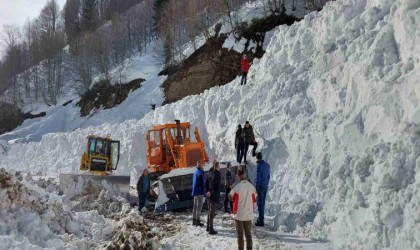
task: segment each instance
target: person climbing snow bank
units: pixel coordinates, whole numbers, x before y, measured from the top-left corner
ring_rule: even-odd
[[[244,142],[244,160],[245,164],[248,164],[246,158],[247,153],[248,151],[249,145],[253,145],[252,154],[252,156],[256,156],[256,149],[258,145],[258,143],[256,142],[254,133],[253,128],[250,124],[249,121],[246,121],[244,128],[242,130],[242,135]]]
[[[247,76],[250,66],[250,63],[248,58],[246,54],[243,54],[241,61],[241,70],[242,72],[241,85],[245,85],[246,84]]]
[[[244,142],[244,138],[242,135],[242,126],[240,125],[239,124],[235,134],[235,148],[237,152],[237,161],[240,165],[242,161],[242,159],[244,156],[244,146],[245,148]]]

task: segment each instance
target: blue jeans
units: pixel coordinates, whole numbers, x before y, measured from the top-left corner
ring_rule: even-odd
[[[258,221],[260,223],[264,223],[264,217],[265,203],[268,187],[257,187],[257,203],[259,216]]]
[[[143,193],[139,193],[139,210],[140,210],[146,205],[147,193],[145,192],[141,192]]]

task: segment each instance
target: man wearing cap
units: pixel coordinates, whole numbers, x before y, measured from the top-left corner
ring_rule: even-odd
[[[262,159],[262,153],[258,152],[256,156],[257,158],[257,173],[255,183],[255,185],[257,193],[257,200],[258,212],[259,214],[258,219],[255,225],[258,226],[264,226],[264,216],[265,204],[266,196],[268,189],[269,182],[270,176],[270,165]]]
[[[247,163],[246,156],[248,151],[249,145],[253,145],[252,155],[255,156],[255,152],[258,144],[255,139],[253,128],[249,123],[249,121],[246,121],[245,125],[242,131],[242,137],[243,137],[245,142],[244,153],[244,161],[246,165]]]

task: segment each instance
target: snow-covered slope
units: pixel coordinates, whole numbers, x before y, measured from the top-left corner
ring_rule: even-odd
[[[140,78],[145,79],[140,88],[129,95],[125,101],[113,109],[103,110],[97,110],[89,116],[85,117],[80,117],[80,108],[76,104],[80,97],[74,94],[74,91],[69,91],[63,94],[61,103],[70,100],[74,102],[65,106],[60,105],[49,107],[43,107],[46,105],[32,104],[28,104],[23,108],[28,111],[36,109],[34,113],[42,111],[46,111],[47,116],[39,118],[25,120],[24,123],[12,131],[6,134],[0,135],[0,140],[16,140],[20,142],[40,141],[43,135],[56,132],[71,132],[78,128],[86,128],[90,126],[95,126],[104,123],[115,123],[124,121],[128,119],[139,119],[144,117],[144,115],[151,111],[151,103],[160,106],[164,99],[163,92],[160,87],[165,80],[167,76],[158,76],[162,65],[157,59],[156,44],[152,43],[145,54],[138,54],[127,60],[124,67],[124,81],[128,82]],[[65,88],[70,90],[73,83],[73,79],[66,82]],[[117,78],[118,73],[116,67],[111,73],[114,78]],[[99,80],[98,76],[95,81]]]
[[[420,195],[420,83],[420,2],[400,0],[369,1],[365,0],[337,0],[320,12],[307,15],[304,20],[290,27],[280,27],[274,34],[261,61],[255,60],[249,74],[249,85],[239,87],[239,78],[227,85],[211,89],[200,95],[188,97],[176,103],[161,107],[139,120],[128,120],[122,123],[104,124],[87,129],[79,129],[70,133],[47,134],[38,142],[8,145],[7,156],[0,156],[0,166],[54,175],[60,172],[74,172],[85,143],[84,137],[89,133],[110,134],[122,141],[122,166],[117,173],[136,176],[135,165],[145,166],[145,133],[153,124],[169,122],[177,118],[198,126],[212,156],[222,160],[234,160],[234,134],[236,126],[249,120],[253,125],[265,159],[271,164],[272,179],[270,186],[267,214],[275,216],[274,225],[286,225],[289,230],[297,230],[315,237],[328,238],[338,247],[357,249],[415,249],[420,247],[420,223],[419,219]]]

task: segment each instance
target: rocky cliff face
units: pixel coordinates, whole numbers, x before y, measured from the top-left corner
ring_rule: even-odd
[[[81,116],[86,116],[90,114],[92,110],[101,108],[108,109],[113,107],[123,102],[127,97],[130,92],[140,88],[142,82],[144,82],[144,79],[136,79],[127,84],[120,84],[112,85],[107,82],[103,81],[96,84],[83,95],[77,105],[81,107],[80,114],[81,112]]]
[[[165,96],[165,100],[164,104],[171,103],[182,99],[187,96],[199,94],[212,87],[224,85],[235,79],[241,72],[240,62],[242,53],[247,53],[251,60],[254,58],[261,58],[264,54],[263,46],[264,42],[265,34],[280,25],[290,25],[299,20],[301,20],[292,16],[288,16],[283,11],[281,15],[271,15],[261,19],[254,19],[250,25],[245,22],[239,24],[234,32],[238,40],[245,40],[244,49],[241,53],[232,49],[224,48],[224,44],[229,35],[233,34],[219,34],[220,26],[216,25],[216,32],[215,36],[208,39],[204,45],[197,50],[187,59],[180,65],[170,70],[161,71],[161,74],[168,74],[168,78],[163,84]],[[252,44],[256,45],[254,48]]]
[[[165,96],[166,98],[164,103],[171,103],[179,100],[187,96],[192,95],[199,94],[212,87],[225,84],[233,80],[240,72],[240,53],[222,47],[227,36],[223,35],[219,37],[212,37],[200,48],[191,55],[182,65],[175,69],[173,73],[169,74],[168,78],[163,84]]]
[[[14,106],[14,105],[6,103],[0,103],[0,134],[2,134],[8,132],[12,130],[24,122],[24,115],[21,111],[21,110]]]

